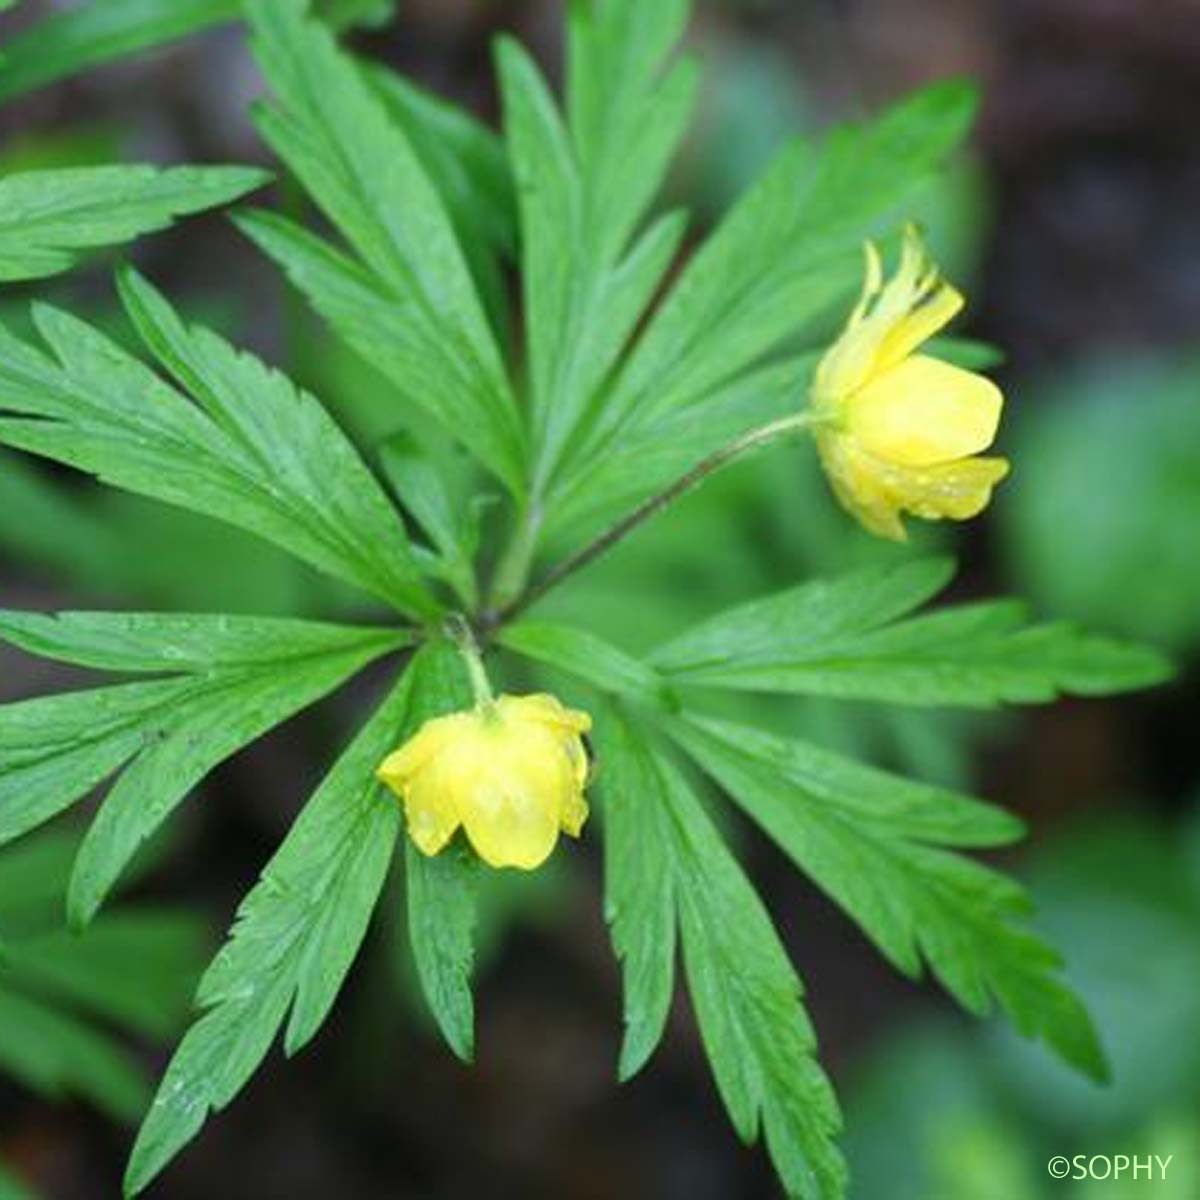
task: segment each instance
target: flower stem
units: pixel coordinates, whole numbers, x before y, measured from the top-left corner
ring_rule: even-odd
[[[697,487],[712,474],[750,452],[784,438],[806,430],[818,419],[809,410],[787,416],[752,430],[717,450],[691,468],[662,491],[649,498],[582,548],[553,567],[518,597],[485,616],[485,628],[496,628],[508,622],[533,605],[564,580],[601,557],[642,524]]]
[[[455,613],[447,617],[445,623],[445,631],[456,647],[466,668],[477,707],[487,710],[494,702],[494,695],[484,665],[482,655],[469,622],[460,614]]]

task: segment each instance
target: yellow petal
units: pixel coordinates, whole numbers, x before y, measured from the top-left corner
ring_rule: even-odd
[[[900,515],[901,510],[894,493],[887,485],[881,463],[865,453],[849,437],[839,434],[817,433],[818,452],[838,502],[869,532],[892,541],[906,541],[907,537]]]
[[[420,851],[429,857],[440,852],[450,840],[460,824],[458,812],[452,797],[432,773],[426,773],[419,777],[407,790],[404,800],[406,822],[409,835]]]
[[[574,713],[549,696],[505,697],[498,702],[499,721],[475,777],[465,784],[459,806],[465,830],[480,857],[493,866],[531,870],[541,865],[552,852],[564,823],[577,835],[588,812],[581,796],[587,766],[575,727],[587,714]],[[584,759],[581,775],[579,759]]]
[[[865,320],[843,333],[823,357],[818,365],[814,379],[813,398],[815,407],[820,411],[835,411],[842,398],[860,387],[869,377],[878,344],[878,333],[871,320]]]
[[[494,787],[476,792],[468,809],[464,814],[464,827],[473,847],[482,859],[494,868],[514,867],[531,871],[543,864],[551,854],[558,839],[560,824],[558,814],[543,804],[543,799],[521,788],[520,781],[497,778]]]
[[[573,793],[567,799],[560,816],[561,829],[573,837],[578,838],[581,834],[583,826],[589,816],[589,807],[581,793]]]
[[[987,448],[995,437],[1003,403],[1002,393],[989,379],[930,357],[917,355],[907,359],[875,379],[845,401],[845,419],[848,432],[870,454],[885,461],[910,466],[927,466],[963,458]]]
[[[468,714],[456,713],[426,721],[414,735],[398,749],[386,757],[377,770],[377,776],[398,794],[402,794],[409,781],[433,758],[452,742],[462,731]]]
[[[568,708],[552,695],[544,693],[522,696],[502,695],[497,702],[497,707],[504,720],[542,722],[555,728],[581,733],[590,731],[592,723],[590,715],[584,712]]]
[[[962,309],[964,302],[962,295],[949,284],[942,284],[931,296],[892,326],[879,343],[873,367],[874,372],[883,372],[900,363],[947,324]]]
[[[1010,466],[1006,459],[995,457],[976,457],[907,471],[902,486],[904,509],[921,518],[930,520],[946,518],[965,521],[977,515],[989,504],[993,488],[1009,474]]]
[[[975,457],[924,467],[912,467],[886,462],[871,455],[846,435],[825,434],[818,437],[818,450],[837,499],[870,533],[898,542],[908,539],[901,516],[906,512],[922,518],[966,520],[977,515],[987,506],[994,488],[1010,471],[1007,459],[992,457]]]
[[[862,321],[872,300],[877,296],[883,285],[882,263],[878,248],[873,241],[868,240],[863,242],[864,266],[864,277],[858,301],[850,314],[842,332],[850,330]]]
[[[928,258],[922,237],[917,227],[911,223],[905,226],[899,266],[893,276],[881,290],[871,317],[881,325],[881,335],[914,310],[925,298],[936,284],[938,277]]]
[[[582,738],[577,735],[565,739],[563,748],[569,764],[573,786],[577,793],[582,794],[588,780],[589,772],[589,764],[586,750]]]
[[[905,228],[900,265],[891,279],[883,286],[878,252],[872,243],[866,243],[866,265],[862,293],[843,330],[818,365],[814,381],[814,401],[825,410],[866,384],[878,373],[896,364],[951,319],[962,305],[962,297],[949,285],[938,286],[938,275],[927,259],[922,239],[914,225]]]

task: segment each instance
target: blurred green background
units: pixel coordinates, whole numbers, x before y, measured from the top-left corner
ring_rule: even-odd
[[[962,784],[1023,814],[1035,833],[1005,864],[1030,880],[1043,927],[1066,952],[1070,979],[1093,1007],[1115,1066],[1115,1084],[1097,1090],[1008,1033],[964,1019],[938,992],[896,978],[851,926],[749,828],[735,833],[806,982],[824,1056],[844,1097],[856,1200],[1022,1200],[1200,1196],[1200,758],[1195,749],[1200,631],[1200,194],[1200,26],[1192,0],[702,0],[693,39],[708,68],[701,116],[670,190],[692,207],[699,236],[789,134],[871,110],[923,81],[964,73],[980,80],[986,101],[970,155],[925,195],[920,211],[937,255],[969,297],[963,332],[1001,346],[1008,408],[1000,446],[1016,465],[986,519],[960,531],[922,530],[918,542],[954,549],[965,563],[957,594],[1024,594],[1044,616],[1068,617],[1167,647],[1182,665],[1176,685],[1147,695],[982,718],[801,701],[762,703],[754,716],[924,777]],[[763,1155],[738,1147],[714,1096],[685,1004],[651,1069],[618,1091],[619,985],[600,911],[598,847],[588,839],[536,879],[497,879],[480,992],[480,1061],[470,1072],[450,1059],[412,998],[398,922],[381,921],[336,1013],[313,1049],[290,1065],[279,1054],[148,1195],[262,1200],[353,1197],[754,1200],[779,1194]],[[111,920],[78,943],[51,927],[72,826],[0,855],[0,881],[34,871],[45,883],[42,908],[0,912],[0,1199],[31,1194],[68,1200],[115,1195],[131,1132],[123,1125],[161,1066],[197,968],[362,705],[370,679],[256,746],[210,779],[169,845],[157,846]],[[330,615],[355,600],[251,538],[6,454],[0,460],[0,605],[33,607],[157,607]],[[634,650],[726,602],[875,557],[908,553],[851,531],[803,447],[778,451],[732,470],[633,540],[553,603]],[[0,108],[0,170],[113,160],[264,161],[244,110],[260,87],[236,29],[226,28],[62,83]],[[316,389],[367,449],[405,425],[384,383],[329,339],[226,220],[210,215],[140,244],[135,257],[184,308],[262,352]],[[560,41],[558,0],[401,0],[399,20],[354,44],[494,119],[488,44],[497,29],[514,29],[553,65]],[[1046,1160],[1076,1154],[1175,1154],[1165,1183],[1053,1181]],[[37,290],[119,330],[105,263]],[[38,694],[67,678],[60,669],[0,650],[0,700]],[[0,18],[0,41],[56,6],[30,0]],[[56,1059],[53,1021],[68,1022],[87,1049]],[[28,289],[0,294],[0,317],[21,325]]]

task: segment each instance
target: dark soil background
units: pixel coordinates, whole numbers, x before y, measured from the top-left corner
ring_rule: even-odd
[[[679,1005],[665,1045],[641,1079],[619,1089],[613,1078],[619,1031],[618,982],[599,908],[598,847],[570,851],[574,872],[549,917],[510,935],[480,982],[478,1063],[471,1071],[454,1062],[395,986],[385,928],[377,932],[316,1045],[290,1064],[276,1050],[251,1084],[148,1193],[164,1200],[304,1200],[333,1197],[522,1200],[754,1200],[779,1194],[763,1153],[738,1146],[713,1091],[686,1004]],[[706,54],[732,49],[788,64],[820,120],[870,109],[927,80],[963,73],[980,79],[986,99],[974,145],[986,176],[990,225],[967,333],[995,341],[1010,353],[1003,383],[1018,405],[1022,378],[1094,351],[1172,345],[1200,331],[1200,12],[1192,0],[890,0],[886,3],[748,0],[702,6],[695,39]],[[979,767],[980,791],[1026,815],[1040,835],[1114,794],[1154,796],[1166,809],[1181,804],[1196,773],[1179,765],[1194,755],[1190,704],[1177,691],[1102,703],[1068,702],[1021,718]],[[235,30],[228,29],[57,85],[0,111],[0,137],[8,143],[96,121],[122,129],[125,157],[186,161],[264,161],[243,109],[259,85]],[[149,893],[199,903],[220,931],[319,774],[339,733],[369,699],[370,679],[226,765],[189,805],[181,846]],[[839,1083],[851,1077],[857,1056],[913,1011],[949,1007],[933,989],[905,985],[766,843],[749,838],[744,852],[804,976],[826,1063]],[[553,65],[559,45],[558,3],[404,0],[396,25],[354,43],[489,117],[495,115],[488,42],[498,28],[514,29]],[[55,1200],[115,1197],[131,1137],[77,1104],[54,1106],[0,1081],[0,1154]],[[233,289],[254,319],[244,339],[272,355],[280,345],[280,291],[268,268],[220,217],[203,217],[141,245],[137,255],[175,296]],[[89,606],[36,566],[0,560],[0,603],[6,606]],[[0,696],[9,700],[49,689],[61,673],[15,654],[0,652]],[[986,522],[971,533],[967,556],[980,587],[1005,584]],[[70,284],[72,296],[105,296],[109,282],[103,269]],[[166,1051],[145,1050],[148,1067],[158,1072]]]

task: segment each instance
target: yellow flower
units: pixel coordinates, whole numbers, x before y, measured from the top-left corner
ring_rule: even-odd
[[[994,487],[1010,470],[1005,458],[975,457],[994,441],[1004,400],[998,388],[984,377],[914,351],[952,319],[964,303],[960,294],[940,278],[928,260],[919,233],[910,225],[906,230],[899,270],[885,286],[877,247],[866,242],[866,269],[862,294],[844,329],[818,366],[811,398],[818,452],[839,502],[872,533],[896,540],[906,539],[902,511],[927,519],[967,519],[984,510]]]
[[[474,709],[432,719],[380,765],[377,776],[403,800],[410,838],[425,855],[435,855],[443,849],[461,824],[478,855],[492,867],[538,868],[550,855],[562,830],[578,838],[589,811],[583,796],[589,766],[581,735],[590,730],[591,718],[585,713],[565,708],[553,695],[539,695],[505,696],[479,703]]]

